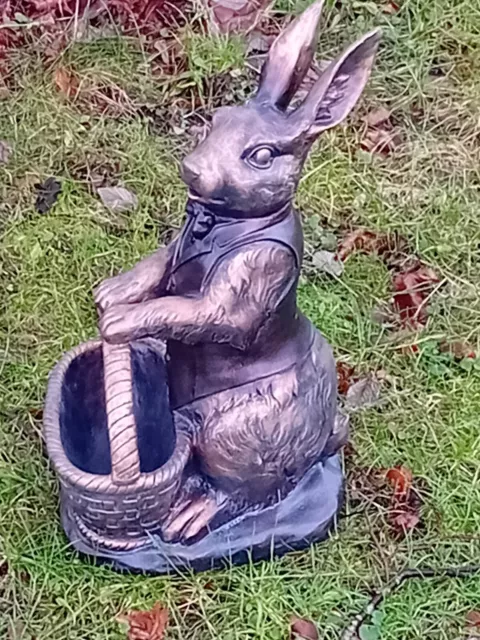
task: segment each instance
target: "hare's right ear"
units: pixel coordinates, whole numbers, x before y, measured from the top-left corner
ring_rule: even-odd
[[[349,113],[355,105],[361,95],[370,75],[381,36],[380,30],[375,30],[361,38],[334,61],[330,65],[315,83],[302,104],[289,116],[290,122],[294,124],[302,136],[308,139],[314,138],[324,131],[339,124]]]
[[[262,71],[258,93],[255,97],[255,101],[272,105],[283,110],[287,107],[290,101],[299,87],[312,62],[316,49],[318,25],[324,0],[317,0],[287,27],[276,39],[272,45]]]

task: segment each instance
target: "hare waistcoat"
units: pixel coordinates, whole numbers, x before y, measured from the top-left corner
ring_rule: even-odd
[[[170,339],[167,344],[167,366],[171,407],[176,409],[200,398],[281,372],[303,359],[308,352],[313,339],[313,328],[309,321],[299,313],[296,304],[296,289],[303,252],[303,239],[300,221],[296,212],[290,207],[268,217],[251,219],[236,219],[219,217],[197,204],[189,203],[187,209],[188,219],[177,242],[166,290],[167,295],[194,297],[202,292],[222,263],[229,260],[245,246],[261,242],[278,243],[292,251],[295,262],[295,271],[289,285],[273,311],[263,323],[252,341],[246,349],[236,348],[227,342],[215,341],[216,328],[212,326],[212,339],[191,345]]]

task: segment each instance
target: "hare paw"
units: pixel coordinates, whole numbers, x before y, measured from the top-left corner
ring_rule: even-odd
[[[178,506],[166,522],[162,532],[164,540],[168,542],[175,542],[189,540],[206,528],[213,518],[223,507],[227,496],[207,494],[184,502]]]
[[[108,342],[116,344],[128,342],[138,335],[141,331],[137,317],[137,312],[136,305],[116,305],[106,309],[99,322],[99,327],[102,338]]]
[[[94,290],[94,300],[101,313],[109,307],[115,305],[135,302],[139,301],[139,283],[130,271],[107,279],[100,283]]]

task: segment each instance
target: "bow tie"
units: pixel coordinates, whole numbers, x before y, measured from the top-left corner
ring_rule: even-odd
[[[193,219],[192,232],[193,239],[203,239],[210,233],[216,222],[215,215],[212,213],[204,206],[199,203],[191,202],[187,205],[187,214]]]

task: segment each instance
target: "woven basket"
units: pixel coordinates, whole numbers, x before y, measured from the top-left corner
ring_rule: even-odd
[[[62,508],[64,515],[87,541],[97,547],[115,550],[131,550],[148,542],[148,535],[159,531],[181,481],[182,474],[189,457],[190,441],[185,432],[177,431],[173,453],[161,467],[148,473],[142,473],[138,448],[137,433],[133,409],[132,372],[130,349],[129,345],[110,345],[95,340],[81,345],[68,352],[56,366],[50,375],[44,411],[44,431],[48,453],[60,480]],[[68,457],[62,442],[60,423],[61,416],[62,390],[66,374],[73,361],[84,353],[103,349],[104,384],[108,434],[110,449],[111,472],[107,474],[89,473],[77,467]]]

